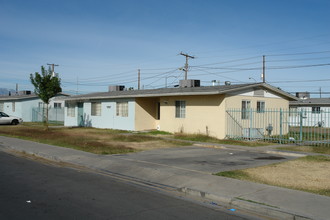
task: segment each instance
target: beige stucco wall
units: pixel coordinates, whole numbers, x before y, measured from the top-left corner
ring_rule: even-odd
[[[273,129],[271,134],[273,135],[286,134],[288,131],[288,114],[280,114],[281,109],[285,111],[289,110],[289,101],[285,99],[278,97],[265,97],[245,96],[241,96],[237,95],[235,96],[227,96],[225,101],[226,105],[226,109],[230,111],[230,113],[226,113],[227,126],[226,127],[226,133],[232,135],[242,136],[246,136],[249,131],[245,129],[256,129],[250,132],[266,135],[269,133],[266,129],[270,124]],[[242,119],[242,113],[238,111],[240,111],[242,107],[242,100],[247,100],[251,102],[250,108],[254,110],[249,114],[248,119]],[[257,101],[264,101],[266,111],[261,113],[256,112],[257,106]],[[229,110],[233,109],[233,111]]]
[[[268,109],[280,109],[280,108],[284,109],[288,109],[289,107],[289,101],[282,98],[261,97],[249,96],[244,96],[240,95],[230,96],[227,95],[225,102],[226,104],[226,108],[228,109],[232,108],[239,109],[242,107],[242,100],[250,100],[251,102],[251,108],[256,109],[257,107],[257,101],[264,101],[265,103],[265,108]]]
[[[225,119],[224,114],[225,108],[222,104],[225,95],[209,95],[207,96],[187,96],[165,97],[160,98],[161,109],[160,116],[160,120],[156,122],[156,126],[159,126],[160,130],[171,132],[198,133],[206,134],[207,133],[212,136],[220,138],[224,138],[225,128]],[[175,118],[175,101],[186,101],[186,118]]]
[[[157,98],[136,98],[135,101],[135,130],[139,131],[144,130],[156,129],[156,122],[157,104],[159,99]]]
[[[240,111],[242,107],[242,100],[249,100],[251,103],[251,108],[256,109],[257,105],[257,101],[264,101],[266,109],[289,109],[289,104],[288,100],[276,96],[268,97],[256,97],[252,95],[243,95],[235,94],[233,95],[210,95],[165,97],[155,98],[136,98],[135,111],[135,130],[146,130],[159,128],[160,130],[174,133],[178,132],[207,134],[221,139],[225,138],[228,131],[228,129],[236,129],[239,134],[241,135],[243,128],[250,128],[252,123],[248,120],[241,120],[241,112],[237,112],[237,119],[242,121],[234,121],[235,128],[228,126],[228,121],[233,119],[233,117],[229,117],[226,110],[231,109],[236,109]],[[278,125],[278,118],[261,113],[255,113],[253,116],[254,121],[252,127],[265,129],[268,124],[272,124],[274,127],[274,134],[279,132]],[[175,101],[186,101],[186,118],[175,118]],[[160,102],[160,120],[157,120],[157,103]],[[287,130],[286,127],[282,127],[282,131],[284,134]],[[235,126],[239,123],[241,126]]]

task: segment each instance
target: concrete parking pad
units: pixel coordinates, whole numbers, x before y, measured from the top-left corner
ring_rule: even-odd
[[[262,152],[253,151],[247,147],[246,150],[222,148],[211,148],[192,146],[185,147],[173,148],[160,149],[122,155],[113,155],[108,157],[115,157],[127,160],[136,161],[160,165],[163,165],[191,170],[208,173],[215,173],[225,171],[241,169],[260,166],[285,161],[296,158],[292,156],[284,156]]]

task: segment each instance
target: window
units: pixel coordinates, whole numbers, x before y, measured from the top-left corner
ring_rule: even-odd
[[[67,116],[70,117],[75,117],[75,104],[71,103],[68,103],[67,106]]]
[[[46,106],[46,104],[42,102],[39,102],[38,105],[39,110],[40,109],[44,109]]]
[[[157,114],[156,119],[159,120],[160,120],[160,102],[158,102],[157,105]]]
[[[257,101],[257,113],[264,113],[265,111],[265,102],[263,101]]]
[[[321,111],[320,107],[312,107],[312,113],[316,114],[320,114]]]
[[[92,102],[91,105],[91,115],[94,116],[101,116],[101,102]]]
[[[55,101],[54,106],[54,108],[62,108],[62,103],[56,103]]]
[[[2,102],[0,102],[0,111],[3,112],[4,110],[4,103]]]
[[[15,102],[12,102],[12,112],[15,112]]]
[[[186,102],[184,101],[175,101],[175,117],[178,118],[185,118],[186,114]]]
[[[249,119],[250,115],[250,110],[251,102],[248,100],[243,100],[242,103],[242,119]]]
[[[299,114],[298,115],[298,111],[297,107],[290,107],[289,110],[289,116],[298,116]]]
[[[116,105],[116,115],[122,117],[128,117],[128,102],[117,102]]]

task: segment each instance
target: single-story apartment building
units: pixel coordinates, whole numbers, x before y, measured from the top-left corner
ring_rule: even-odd
[[[41,118],[41,122],[43,116],[41,112],[43,112],[43,108],[45,105],[41,99],[35,94],[30,91],[21,91],[16,94],[9,95],[5,96],[0,96],[0,111],[5,113],[9,115],[19,117],[23,119],[23,122],[32,122],[34,118]],[[49,107],[53,109],[64,109],[64,100],[63,98],[69,96],[61,93],[56,96],[52,98],[50,102]],[[64,113],[63,111],[62,116],[58,116],[60,120],[64,121]]]
[[[300,126],[300,122],[303,127],[330,127],[330,98],[311,98],[307,97],[301,98],[295,101],[290,101],[289,106],[290,104],[290,126]]]
[[[221,139],[226,137],[228,122],[233,123],[241,123],[240,126],[244,130],[244,122],[239,122],[228,114],[227,109],[240,109],[240,120],[245,121],[250,118],[247,112],[253,108],[258,109],[258,113],[262,114],[266,108],[279,109],[289,109],[289,101],[297,100],[295,97],[277,88],[265,83],[255,83],[251,84],[224,85],[218,86],[207,86],[203,87],[199,86],[170,88],[166,88],[146,90],[132,90],[101,92],[68,97],[65,101],[65,118],[64,122],[65,126],[85,126],[101,128],[119,129],[137,131],[156,129],[171,132],[198,133],[207,134]],[[267,120],[261,126],[264,128],[271,123],[275,126],[275,122],[270,122]]]

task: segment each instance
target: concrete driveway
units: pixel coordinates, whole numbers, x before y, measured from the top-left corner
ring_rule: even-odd
[[[276,154],[271,154],[255,151],[248,147],[244,150],[240,149],[231,149],[227,148],[223,149],[219,148],[212,148],[192,146],[186,146],[188,147],[170,148],[153,150],[136,153],[121,155],[113,155],[110,157],[117,157],[126,160],[144,162],[157,165],[164,165],[184,169],[209,173],[216,173],[222,171],[235,170],[240,169],[260,166],[284,161],[296,158],[295,157],[289,156],[284,156]]]

